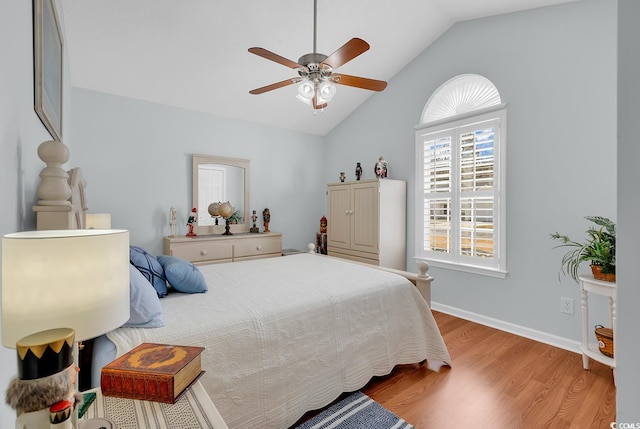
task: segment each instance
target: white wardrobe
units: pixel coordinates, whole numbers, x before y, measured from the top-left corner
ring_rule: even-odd
[[[329,255],[402,270],[406,270],[406,182],[392,179],[375,179],[350,182],[330,183],[327,187],[328,220],[327,231],[327,250]]]

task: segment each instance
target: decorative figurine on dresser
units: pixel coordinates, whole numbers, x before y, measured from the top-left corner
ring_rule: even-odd
[[[388,164],[386,160],[381,156],[380,155],[379,159],[374,168],[374,173],[375,171],[376,178],[386,178],[388,174]]]
[[[256,225],[256,222],[258,217],[256,213],[256,210],[254,210],[253,209],[251,218],[253,223],[253,224],[252,228],[249,229],[250,233],[259,233],[259,229]]]
[[[357,162],[357,165],[355,170],[356,180],[358,181],[360,180],[363,173],[363,170],[360,162]]]
[[[344,182],[346,178],[345,172],[341,172],[339,178],[340,182]]]
[[[40,332],[27,336],[16,343],[18,375],[11,380],[6,392],[6,403],[16,410],[16,429],[31,429],[72,428],[71,423],[75,405],[77,401],[75,386],[77,371],[73,355],[75,332],[69,328],[59,328]]]
[[[170,237],[175,237],[176,235],[176,221],[177,217],[176,215],[176,211],[174,207],[170,207]]]
[[[327,255],[327,219],[324,215],[320,221],[320,231],[316,235],[316,252],[322,254]]]
[[[193,207],[187,221],[187,225],[189,229],[187,234],[185,235],[188,237],[194,237],[198,235],[194,232],[194,224],[196,223],[197,217],[197,208]]]
[[[269,228],[270,218],[270,210],[267,208],[266,207],[263,211],[263,215],[264,231],[266,233],[270,232]]]

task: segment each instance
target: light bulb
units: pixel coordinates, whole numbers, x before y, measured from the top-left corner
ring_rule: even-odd
[[[319,90],[320,96],[325,102],[331,101],[336,92],[336,88],[328,82],[325,81],[320,85]]]
[[[307,81],[299,85],[298,90],[298,94],[303,98],[307,100],[311,100],[313,98],[314,94],[314,87],[312,83]]]

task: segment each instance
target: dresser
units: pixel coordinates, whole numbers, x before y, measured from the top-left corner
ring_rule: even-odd
[[[402,270],[406,269],[406,182],[392,179],[375,179],[352,182],[331,183],[327,187],[327,211],[328,215],[327,236],[327,251],[329,255],[371,264]]]
[[[267,233],[237,233],[233,235],[207,235],[192,237],[164,237],[164,254],[178,257],[192,262],[196,265],[227,262],[234,262],[244,260],[282,256],[282,234],[277,232]]]

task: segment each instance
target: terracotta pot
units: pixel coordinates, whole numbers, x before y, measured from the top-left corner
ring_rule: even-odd
[[[592,274],[596,280],[602,280],[611,282],[615,282],[616,280],[616,275],[611,273],[609,273],[603,274],[602,271],[603,267],[599,265],[591,265]]]

